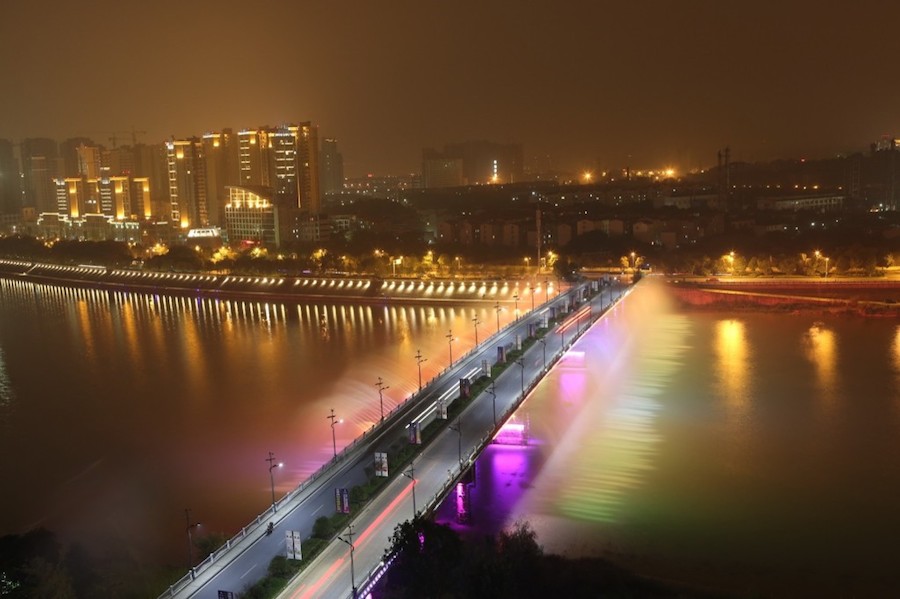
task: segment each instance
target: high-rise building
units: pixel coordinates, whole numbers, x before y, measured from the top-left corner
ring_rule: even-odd
[[[484,141],[469,141],[461,143],[445,145],[444,150],[427,149],[423,151],[423,182],[425,187],[445,187],[449,183],[464,185],[515,183],[523,180],[523,149],[521,144],[502,144]],[[461,167],[462,182],[454,183],[454,170]],[[455,161],[461,161],[458,166]]]
[[[277,246],[281,244],[279,221],[279,210],[272,200],[272,189],[268,187],[227,186],[229,197],[226,207],[226,229],[229,239],[235,241],[250,241]]]
[[[204,227],[208,225],[205,161],[203,157],[203,143],[198,137],[185,140],[174,140],[166,143],[167,155],[169,200],[171,207],[171,222],[174,227],[184,229],[195,227]]]
[[[292,125],[286,125],[272,131],[269,138],[271,143],[271,166],[273,170],[271,179],[274,184],[275,201],[283,205],[298,206],[299,191],[298,178],[298,151],[299,127]]]
[[[298,125],[297,146],[297,173],[299,190],[298,207],[309,214],[318,214],[321,210],[321,203],[319,181],[319,154],[318,127],[307,121]]]
[[[79,146],[85,146],[92,147],[97,145],[90,138],[84,137],[73,137],[65,140],[59,144],[59,156],[62,162],[62,169],[56,174],[61,177],[76,177],[82,174],[79,167],[79,157],[78,150]]]
[[[170,220],[171,206],[169,199],[168,165],[167,158],[167,145],[163,143],[150,145],[138,144],[133,147],[134,163],[134,176],[138,178],[146,178],[149,183],[150,207],[152,218],[159,220]]]
[[[259,129],[246,129],[238,132],[239,180],[239,184],[245,186],[271,186],[270,173],[270,156],[269,133],[264,127]]]
[[[148,220],[153,217],[152,206],[151,184],[149,178],[145,177],[136,177],[131,179],[131,213],[134,218],[140,220]]]
[[[76,149],[78,169],[77,176],[82,176],[91,179],[98,179],[101,175],[101,153],[100,148],[96,146],[81,144]]]
[[[19,213],[21,209],[21,197],[19,168],[13,150],[13,144],[8,140],[0,138],[0,214],[8,214]]]
[[[122,221],[131,218],[133,213],[131,196],[132,186],[129,178],[121,176],[103,177],[97,181],[99,201],[99,212],[108,218]]]
[[[45,138],[29,138],[23,140],[20,145],[20,161],[23,177],[23,185],[24,205],[35,208],[37,213],[50,212],[56,212],[56,196],[53,179],[60,173],[58,161],[57,146],[56,141]]]
[[[216,227],[224,227],[225,220],[225,209],[228,199],[228,194],[226,187],[230,185],[237,185],[239,181],[237,139],[230,128],[222,131],[204,134],[203,139],[203,150],[206,169],[207,208],[209,225]]]
[[[326,138],[322,140],[322,146],[320,158],[320,176],[321,190],[322,194],[326,194],[337,193],[343,190],[344,181],[343,166],[343,158],[337,147],[337,140],[332,138]]]
[[[463,162],[462,158],[447,157],[434,150],[426,149],[423,153],[422,179],[424,188],[437,188],[461,186],[465,184],[463,173]]]

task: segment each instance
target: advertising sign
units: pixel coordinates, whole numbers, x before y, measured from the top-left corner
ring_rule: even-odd
[[[350,509],[349,490],[345,488],[335,488],[335,500],[336,512],[341,513],[350,513]]]
[[[442,400],[438,400],[437,405],[437,418],[441,420],[447,420],[448,417],[447,412],[448,412],[446,403]]]
[[[420,430],[419,423],[413,422],[408,425],[409,444],[421,444],[421,434]]]
[[[375,477],[389,477],[388,462],[388,456],[386,452],[375,452],[374,456],[375,470]]]
[[[300,560],[302,559],[301,548],[301,535],[299,531],[286,531],[286,555],[287,559]]]

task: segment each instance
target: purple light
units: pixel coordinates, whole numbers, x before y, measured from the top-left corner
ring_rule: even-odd
[[[511,422],[507,422],[500,428],[493,439],[493,443],[507,445],[528,445],[528,437],[526,425],[522,423]]]

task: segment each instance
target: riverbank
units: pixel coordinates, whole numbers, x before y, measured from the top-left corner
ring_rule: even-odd
[[[683,307],[695,310],[728,311],[763,311],[781,313],[793,313],[797,312],[893,318],[900,317],[900,303],[894,298],[900,298],[900,282],[888,281],[869,282],[857,280],[821,282],[786,281],[742,281],[738,280],[698,282],[675,281],[668,281],[672,294]]]
[[[545,279],[537,281],[472,279],[462,280],[383,279],[378,277],[318,277],[260,276],[205,273],[167,273],[122,269],[112,269],[89,265],[70,266],[0,259],[0,277],[36,283],[126,292],[251,301],[349,301],[366,304],[401,303],[457,303],[492,301],[530,301],[533,294],[535,303],[542,303],[559,291],[558,285]]]

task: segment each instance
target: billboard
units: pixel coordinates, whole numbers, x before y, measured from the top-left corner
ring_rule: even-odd
[[[418,422],[413,422],[409,424],[408,428],[409,444],[421,444],[421,436],[420,427]]]
[[[286,538],[286,555],[287,559],[300,560],[302,559],[301,548],[301,535],[299,531],[289,531],[291,530],[285,532]]]
[[[335,488],[335,504],[337,513],[350,513],[350,509],[349,490],[345,488]]]
[[[375,477],[389,477],[388,462],[388,454],[385,452],[375,452],[374,456],[375,472]]]

